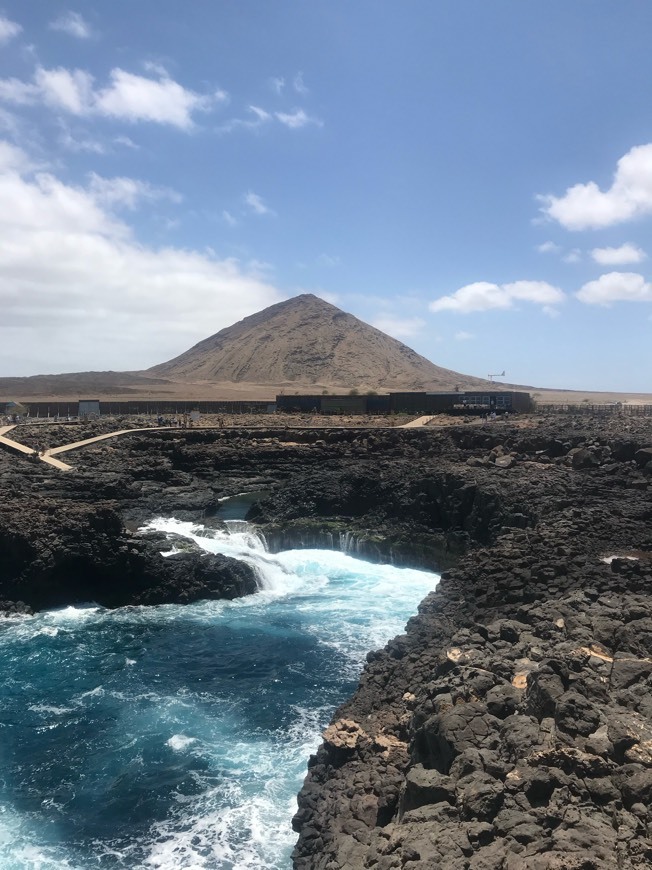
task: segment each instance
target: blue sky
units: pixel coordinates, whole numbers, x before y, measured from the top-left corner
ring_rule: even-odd
[[[7,0],[0,5],[0,376],[94,369],[134,369],[154,365],[264,306],[299,293],[314,292],[409,344],[439,365],[479,376],[507,370],[507,381],[551,387],[652,392],[652,51],[652,5],[645,0],[551,0],[538,4],[512,0],[273,0],[114,0],[110,3]]]

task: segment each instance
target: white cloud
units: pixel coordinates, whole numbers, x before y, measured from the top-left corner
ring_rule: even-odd
[[[574,248],[567,253],[563,258],[563,261],[567,263],[579,263],[582,259],[582,251],[578,248]]]
[[[15,172],[23,173],[28,172],[34,168],[32,163],[23,150],[3,140],[0,140],[0,173]]]
[[[249,105],[245,108],[249,116],[241,118],[231,118],[218,126],[217,131],[223,133],[230,133],[238,129],[256,130],[274,120],[290,129],[300,129],[309,125],[314,125],[318,127],[323,127],[323,121],[316,117],[309,115],[301,108],[295,108],[288,112],[277,111],[272,113],[256,105]]]
[[[541,196],[542,212],[569,230],[578,230],[604,228],[652,213],[652,143],[634,147],[619,160],[611,187],[603,192],[594,181],[569,187],[561,198],[551,195]]]
[[[455,341],[466,341],[474,339],[475,335],[472,333],[464,331],[459,331],[454,335]]]
[[[427,323],[423,319],[418,317],[404,318],[395,317],[390,314],[384,314],[379,316],[372,321],[372,325],[383,332],[398,339],[415,336],[421,332]]]
[[[272,115],[264,109],[254,105],[248,105],[247,110],[249,117],[245,118],[234,118],[225,122],[218,127],[218,132],[230,133],[239,128],[254,130],[262,126],[272,119]]]
[[[249,191],[244,197],[244,201],[251,211],[258,215],[275,215],[275,212],[265,204],[263,198],[254,192]]]
[[[271,119],[271,114],[261,108],[254,105],[248,106],[248,110],[253,113],[256,119],[261,122],[265,122]]]
[[[339,266],[341,263],[341,259],[339,255],[330,255],[325,253],[321,253],[317,258],[317,264],[325,266],[331,268]]]
[[[113,141],[117,144],[131,149],[138,150],[139,146],[129,137],[122,135],[115,137]]]
[[[62,32],[79,39],[88,39],[92,34],[91,28],[79,13],[70,11],[61,15],[50,24],[50,29]]]
[[[237,226],[239,222],[228,210],[223,210],[222,215],[223,220],[228,226],[233,227]]]
[[[103,142],[85,135],[85,134],[74,133],[62,124],[62,131],[58,140],[60,144],[68,150],[74,153],[83,153],[106,154],[106,148]]]
[[[30,372],[141,368],[169,358],[203,337],[282,298],[280,293],[259,272],[233,259],[219,259],[215,254],[171,247],[153,248],[136,241],[130,227],[110,213],[104,201],[113,181],[112,202],[130,200],[128,192],[120,195],[117,180],[93,180],[87,188],[70,187],[51,174],[30,172],[28,157],[13,146],[0,142],[0,328],[0,371],[24,375],[19,362],[30,359]],[[145,184],[138,191],[151,189]]]
[[[85,115],[92,109],[93,97],[92,89],[93,83],[93,76],[82,70],[69,70],[62,68],[48,70],[38,67],[34,77],[34,95],[52,108],[61,109],[75,115]]]
[[[285,79],[282,77],[272,77],[270,80],[270,85],[275,92],[280,96],[285,86]]]
[[[98,112],[105,115],[132,121],[147,121],[175,126],[181,129],[188,130],[194,126],[193,113],[199,111],[208,111],[215,101],[222,102],[226,99],[224,92],[218,92],[212,97],[201,95],[185,88],[170,78],[165,77],[155,80],[132,74],[118,68],[111,71],[111,85],[96,94],[95,104]]]
[[[36,102],[39,94],[39,90],[37,86],[31,83],[27,83],[14,77],[6,79],[0,79],[0,100],[19,105],[28,105]]]
[[[303,72],[299,71],[295,76],[293,82],[293,86],[295,91],[303,96],[307,95],[309,92],[309,90],[305,84],[303,78]]]
[[[144,70],[162,78],[170,78],[169,73],[167,69],[163,64],[156,61],[146,60],[142,65]]]
[[[183,200],[179,193],[168,188],[154,186],[141,180],[125,177],[105,178],[91,171],[90,176],[89,190],[95,200],[108,208],[124,208],[132,210],[145,201],[152,201],[166,199],[178,204]]]
[[[591,251],[591,255],[594,261],[602,265],[622,265],[639,263],[646,259],[646,254],[642,249],[631,243],[626,243],[616,248],[611,247],[601,248],[596,248]]]
[[[562,303],[565,298],[563,291],[545,282],[537,281],[518,281],[502,285],[486,282],[478,282],[464,286],[451,295],[441,297],[430,303],[429,307],[432,312],[447,310],[465,313],[495,309],[511,309],[516,301],[525,301],[544,306],[552,306]]]
[[[601,276],[596,280],[587,283],[576,294],[577,298],[584,303],[610,307],[612,303],[619,301],[644,302],[652,302],[652,282],[646,282],[641,274],[633,273],[610,272]]]
[[[550,240],[537,246],[537,251],[541,253],[558,253],[562,250],[560,246]]]
[[[171,125],[183,130],[191,130],[194,126],[193,115],[198,112],[207,112],[217,104],[227,101],[228,95],[221,90],[209,95],[203,95],[187,89],[166,75],[155,79],[133,74],[119,68],[113,69],[110,74],[110,85],[100,90],[94,90],[94,78],[87,71],[62,68],[48,69],[37,67],[31,83],[14,78],[0,80],[0,100],[25,105],[39,103],[79,116],[99,115],[134,122],[143,121]]]
[[[310,116],[302,109],[295,109],[290,113],[276,112],[275,117],[284,125],[291,129],[298,129],[311,124],[322,127],[324,122],[317,118]]]
[[[17,116],[7,110],[0,108],[0,132],[10,134],[14,140],[19,140],[19,132],[21,128],[21,122]]]
[[[17,23],[12,21],[4,16],[0,15],[0,44],[5,44],[15,37],[22,31],[22,27]]]

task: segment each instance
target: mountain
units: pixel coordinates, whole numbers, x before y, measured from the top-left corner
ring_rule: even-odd
[[[290,385],[305,389],[311,385],[339,389],[357,388],[387,390],[451,390],[458,386],[464,388],[485,386],[488,382],[439,367],[397,340],[312,294],[303,294],[265,309],[205,339],[175,358],[146,371],[147,376],[187,382],[220,382],[266,384],[280,388]]]

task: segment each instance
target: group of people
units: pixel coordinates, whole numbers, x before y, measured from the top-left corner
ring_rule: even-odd
[[[166,418],[161,415],[157,416],[157,425],[162,426],[167,426],[181,428],[191,428],[193,423],[193,422],[189,414],[184,414],[170,418]]]

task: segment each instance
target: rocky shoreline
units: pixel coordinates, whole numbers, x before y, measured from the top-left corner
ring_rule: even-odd
[[[294,858],[296,870],[467,868],[473,870],[628,868],[652,866],[652,512],[652,422],[643,418],[541,418],[481,428],[461,425],[421,430],[239,430],[142,433],[75,452],[76,470],[65,475],[0,452],[0,605],[8,613],[92,599],[108,606],[233,596],[255,591],[255,578],[234,560],[190,552],[162,558],[162,539],[132,531],[158,514],[218,524],[221,499],[254,489],[268,492],[250,512],[274,549],[314,543],[353,550],[366,558],[445,570],[438,590],[426,598],[404,634],[370,656],[356,694],[339,709],[310,765],[294,824],[299,836]]]

